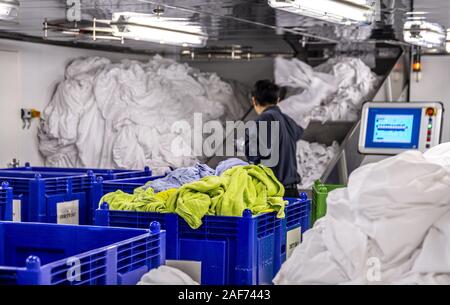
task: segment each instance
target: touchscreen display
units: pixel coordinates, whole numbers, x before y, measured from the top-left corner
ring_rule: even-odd
[[[370,108],[369,111],[366,124],[366,142],[365,144],[367,148],[413,149],[419,148],[419,142],[422,113],[422,108],[416,108],[405,109],[395,108]]]

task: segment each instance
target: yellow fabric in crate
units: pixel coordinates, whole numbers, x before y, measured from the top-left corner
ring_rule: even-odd
[[[129,194],[119,190],[115,192],[107,194],[101,199],[100,204],[104,202],[108,203],[111,210],[133,211],[144,212],[158,212],[162,213],[166,212],[166,202],[169,197],[177,191],[176,189],[170,189],[166,191],[156,194],[155,195],[153,189],[149,188],[146,191],[141,188],[136,188],[133,194]]]
[[[220,176],[208,176],[200,180],[184,185],[177,190],[173,189],[156,194],[151,188],[144,190],[140,188],[136,189],[133,195],[118,191],[105,195],[100,202],[107,202],[112,210],[170,213],[178,213],[194,230],[202,225],[202,219],[205,215],[228,216],[242,216],[244,209],[250,209],[253,215],[257,215],[269,212],[277,212],[277,218],[284,218],[284,210],[286,202],[282,199],[285,191],[283,186],[274,175],[271,169],[258,165],[250,165],[246,166],[236,166],[226,171]]]
[[[284,218],[285,201],[283,200],[284,192],[284,187],[276,178],[271,169],[261,166],[249,165],[247,166],[239,166],[229,169],[219,177],[212,176],[203,178],[202,180],[185,185],[180,188],[174,196],[170,197],[167,203],[168,210],[178,214],[185,219],[188,224],[194,229],[200,227],[202,223],[202,218],[206,215],[229,216],[242,216],[244,209],[250,209],[253,215],[276,211],[279,218]]]

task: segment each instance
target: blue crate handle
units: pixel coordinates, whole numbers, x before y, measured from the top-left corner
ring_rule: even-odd
[[[242,216],[245,218],[252,218],[253,216],[253,215],[250,209],[245,209],[243,212]]]
[[[154,234],[160,233],[161,229],[161,226],[159,222],[155,221],[154,221],[150,223],[150,231],[153,235]]]
[[[300,200],[304,201],[308,200],[308,196],[306,192],[302,192],[300,195]]]
[[[31,270],[39,270],[41,267],[41,261],[39,257],[31,255],[26,260],[26,269]]]

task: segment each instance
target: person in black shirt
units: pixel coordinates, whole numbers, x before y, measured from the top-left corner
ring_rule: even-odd
[[[280,109],[277,105],[280,101],[280,88],[275,84],[268,80],[261,80],[256,83],[252,92],[252,104],[258,116],[256,120],[256,126],[246,129],[245,144],[245,153],[249,162],[253,164],[261,164],[270,167],[280,182],[284,185],[286,190],[285,197],[299,197],[299,192],[297,186],[301,181],[301,178],[297,171],[297,162],[296,157],[297,147],[297,143],[302,137],[304,130],[296,124],[294,120],[288,116],[282,113]]]

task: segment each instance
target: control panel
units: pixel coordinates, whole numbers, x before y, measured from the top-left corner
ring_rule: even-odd
[[[436,145],[440,144],[443,113],[443,108],[442,103],[416,103],[379,102],[375,103],[365,103],[363,107],[359,143],[359,153],[366,154],[394,155],[407,150],[414,150],[425,151]]]

